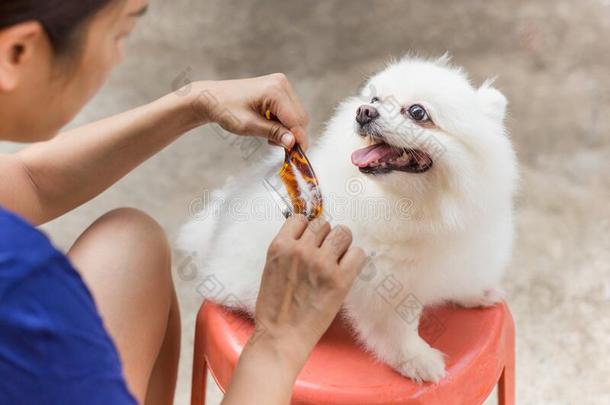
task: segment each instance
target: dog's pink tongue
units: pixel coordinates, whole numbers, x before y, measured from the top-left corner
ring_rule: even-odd
[[[382,162],[383,161],[387,161],[392,158],[400,156],[401,152],[387,144],[379,143],[364,148],[358,149],[352,153],[351,158],[353,164],[358,167],[365,167],[369,166],[376,161]]]

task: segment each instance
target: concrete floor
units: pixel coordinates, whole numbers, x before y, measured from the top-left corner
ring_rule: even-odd
[[[128,48],[128,57],[101,93],[77,119],[80,124],[144,103],[172,90],[186,75],[193,79],[223,79],[283,71],[289,76],[312,116],[312,136],[331,114],[334,103],[353,93],[364,77],[390,58],[411,51],[434,56],[449,50],[457,64],[463,65],[476,83],[497,74],[496,84],[510,99],[508,124],[521,160],[523,181],[517,204],[519,234],[512,267],[506,281],[511,306],[517,323],[518,399],[520,404],[610,404],[610,216],[608,208],[610,188],[610,0],[505,1],[487,0],[417,2],[393,0],[240,1],[236,0],[153,0],[150,13],[141,23]],[[189,205],[205,191],[221,185],[226,177],[248,167],[263,151],[244,161],[241,151],[216,135],[211,128],[201,128],[184,137],[93,201],[45,227],[58,245],[65,249],[94,218],[117,206],[136,206],[149,212],[172,234],[188,215]],[[177,404],[188,403],[194,319],[200,301],[193,284],[179,277],[179,256],[175,272],[182,308],[184,336]]]

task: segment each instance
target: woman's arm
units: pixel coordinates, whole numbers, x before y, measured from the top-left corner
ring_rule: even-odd
[[[328,223],[319,220],[309,223],[301,214],[289,218],[269,248],[256,307],[256,330],[243,351],[223,401],[223,405],[246,404],[276,405],[289,403],[294,382],[314,347],[336,315],[355,278],[365,263],[366,257],[360,248],[350,248],[352,240],[351,232],[347,228],[339,226],[332,229]]]
[[[49,141],[32,145],[13,155],[1,157],[0,170],[4,168],[0,185],[8,190],[0,192],[1,197],[12,194],[6,207],[17,212],[35,224],[41,224],[57,217],[92,199],[117,181],[138,165],[156,153],[192,127],[181,110],[183,101],[178,96],[171,94],[144,106],[61,134]]]
[[[173,93],[141,107],[61,134],[52,140],[33,145],[15,154],[0,156],[0,204],[37,224],[45,223],[73,209],[95,197],[139,165],[189,130],[212,121],[217,122],[229,131],[241,134],[265,136],[279,143],[281,136],[287,133],[293,136],[283,140],[306,142],[304,131],[307,121],[306,115],[284,76],[276,74],[252,79],[215,82],[199,82],[190,84],[186,95],[181,92]],[[269,109],[281,122],[270,122],[264,119],[264,109]]]
[[[277,342],[263,337],[248,345],[244,348],[225,395],[222,405],[239,405],[243,404],[262,405],[271,405],[288,404],[296,378],[302,366],[291,363],[289,355],[277,347]]]

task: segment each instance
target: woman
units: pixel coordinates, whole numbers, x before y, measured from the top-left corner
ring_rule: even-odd
[[[11,155],[0,155],[0,404],[76,403],[129,404],[136,402],[150,404],[171,403],[175,387],[180,335],[180,319],[171,275],[170,252],[164,232],[152,218],[134,209],[116,209],[104,215],[83,232],[66,255],[57,251],[35,227],[58,217],[95,197],[134,168],[191,129],[214,121],[240,135],[258,135],[289,148],[297,142],[306,147],[307,116],[286,78],[280,74],[235,81],[193,83],[188,96],[170,94],[140,108],[55,136],[97,91],[122,56],[122,42],[148,7],[146,0],[3,0],[0,4],[0,140],[37,143]],[[228,403],[285,403],[289,399],[291,387],[312,348],[333,319],[365,258],[361,249],[350,247],[342,229],[332,229],[327,223],[308,224],[302,216],[289,217],[269,249],[255,319],[265,324],[265,333],[246,346],[224,401]],[[279,119],[276,123],[263,119],[267,109]],[[267,382],[270,378],[278,383],[271,388]]]

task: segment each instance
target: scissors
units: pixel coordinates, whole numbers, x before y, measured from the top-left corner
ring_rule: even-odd
[[[288,217],[294,213],[305,215],[309,220],[313,220],[321,215],[323,211],[323,201],[318,179],[317,178],[309,160],[300,146],[296,142],[292,149],[288,150],[286,148],[284,162],[278,174],[288,194],[290,200],[291,208],[287,203],[275,190],[271,190],[273,197],[280,206],[283,216]],[[270,110],[266,110],[265,115],[266,119],[270,120],[275,119]]]

